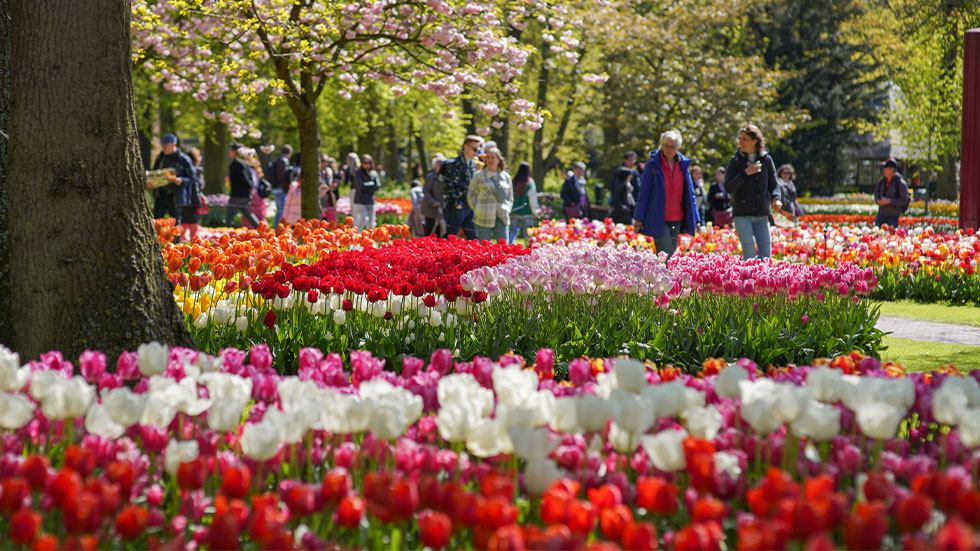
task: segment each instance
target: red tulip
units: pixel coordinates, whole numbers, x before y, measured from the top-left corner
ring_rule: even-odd
[[[954,517],[938,530],[935,535],[935,548],[940,549],[954,551],[970,551],[976,548],[979,540],[970,527],[960,519]]]
[[[63,508],[69,503],[75,500],[82,489],[82,480],[80,475],[74,470],[64,468],[56,474],[52,482],[49,490],[49,494],[53,502],[56,507]],[[6,486],[3,493],[5,499],[7,494]]]
[[[520,527],[514,524],[498,527],[490,537],[487,544],[487,549],[491,551],[516,551],[525,549],[525,544],[524,535]]]
[[[35,542],[39,535],[41,523],[41,515],[35,511],[22,509],[13,514],[10,520],[10,526],[9,537],[11,542],[19,546],[28,546]]]
[[[632,511],[628,506],[620,504],[613,507],[605,508],[601,509],[599,515],[599,522],[600,530],[604,537],[610,540],[619,541],[625,527],[633,522],[633,515]]]
[[[128,501],[131,496],[131,491],[135,476],[132,464],[130,462],[121,460],[115,460],[106,467],[106,476],[110,482],[112,482],[118,486],[120,495],[124,501]]]
[[[864,495],[868,501],[881,501],[887,504],[891,499],[894,490],[891,482],[884,473],[873,472],[868,475],[868,479],[865,482],[863,487]]]
[[[146,529],[149,515],[148,511],[145,508],[136,506],[127,506],[116,517],[115,525],[116,533],[125,540],[131,540],[136,539],[142,535]]]
[[[884,507],[879,501],[869,503],[858,503],[853,513],[847,520],[845,524],[844,537],[845,545],[852,549],[876,549],[880,547],[884,535],[887,531],[888,525]]]
[[[430,510],[424,510],[418,516],[418,525],[420,540],[423,545],[435,549],[440,549],[448,545],[452,532],[452,522],[447,514]]]
[[[657,531],[654,525],[649,522],[641,522],[627,524],[623,529],[621,542],[624,549],[632,551],[652,551],[658,549]]]
[[[904,532],[916,532],[929,520],[933,507],[933,500],[923,494],[915,493],[909,496],[900,503],[897,508],[897,523],[900,530]]]
[[[256,541],[262,542],[276,537],[277,533],[281,530],[286,521],[286,515],[280,509],[278,495],[271,493],[252,495],[252,514],[249,529],[249,537]]]
[[[958,510],[961,517],[967,522],[976,527],[980,526],[980,491],[971,488],[960,495],[958,506]],[[930,501],[930,510],[932,505]]]
[[[636,484],[636,504],[641,507],[656,514],[666,516],[674,515],[678,509],[678,498],[679,490],[675,485],[659,477],[640,478]]]
[[[773,549],[784,549],[791,532],[782,520],[777,519],[771,520],[754,519],[741,524],[737,527],[736,546],[737,551],[763,551]]]
[[[493,529],[516,522],[519,514],[518,508],[512,502],[502,495],[496,495],[483,501],[479,504],[478,519],[479,524],[489,529]]]
[[[501,495],[510,501],[514,499],[514,477],[502,475],[492,470],[480,480],[480,491],[483,496],[489,498],[495,495]]]
[[[19,476],[27,480],[30,487],[33,491],[40,491],[44,489],[49,476],[49,462],[47,456],[34,454],[27,457],[18,469]]]
[[[245,497],[248,493],[251,481],[251,470],[245,466],[238,467],[234,466],[229,466],[223,473],[220,490],[221,493],[230,498],[235,498],[240,499]]]
[[[394,515],[395,519],[402,520],[406,520],[415,514],[419,504],[419,497],[416,483],[409,479],[402,479],[397,481],[391,486],[391,490],[388,499],[388,507]]]
[[[98,541],[93,535],[84,535],[78,536],[70,535],[65,538],[60,547],[63,549],[70,549],[76,551],[96,551],[98,543]]]
[[[84,491],[79,493],[77,497],[65,503],[63,507],[63,520],[65,528],[72,534],[90,534],[95,532],[101,522],[100,505],[98,497],[90,492]]]
[[[26,482],[21,479],[8,478],[0,481],[0,513],[6,516],[10,515],[24,507],[25,502],[29,494],[29,488]]]
[[[723,534],[720,525],[714,522],[707,523],[695,523],[684,527],[675,534],[674,541],[674,547],[675,551],[693,551],[716,550],[720,548],[720,544]]]
[[[347,495],[341,499],[337,509],[338,525],[351,529],[358,527],[363,516],[366,505],[365,500],[357,496]]]
[[[726,507],[724,503],[713,497],[708,496],[700,498],[695,502],[691,512],[691,518],[694,523],[704,523],[710,521],[721,523],[726,515]]]
[[[121,498],[118,488],[114,483],[108,483],[95,479],[89,479],[85,486],[85,491],[91,494],[98,500],[100,513],[105,516],[110,516],[114,514],[119,507]]]
[[[275,311],[269,310],[263,318],[263,323],[270,329],[274,328],[276,320],[276,316]]]
[[[35,540],[31,551],[57,551],[59,548],[59,543],[57,538],[50,534],[43,534]]]
[[[299,483],[289,488],[284,496],[284,500],[289,509],[291,520],[295,520],[309,515],[314,512],[316,500],[314,492],[309,485]]]
[[[225,496],[219,494],[215,500],[215,513],[208,529],[208,543],[212,549],[235,550],[240,548],[240,535],[247,521],[249,513],[247,506],[241,500],[235,499],[228,501]]]
[[[184,490],[192,491],[203,487],[206,477],[206,461],[204,457],[199,457],[190,461],[180,463],[177,470],[177,481],[180,488]]]
[[[595,526],[596,520],[596,512],[591,502],[584,500],[570,500],[568,504],[566,515],[566,524],[574,534],[583,535],[589,534]]]
[[[334,505],[339,503],[340,499],[350,493],[352,486],[351,478],[347,470],[342,467],[338,467],[331,469],[325,476],[321,488],[321,492],[325,501],[329,504]]]
[[[622,493],[619,487],[611,484],[605,484],[598,488],[588,488],[587,493],[589,501],[599,510],[606,508],[612,508],[623,503]]]
[[[94,470],[96,462],[96,458],[94,454],[90,449],[73,445],[65,449],[64,467],[77,471],[82,477],[86,477]]]

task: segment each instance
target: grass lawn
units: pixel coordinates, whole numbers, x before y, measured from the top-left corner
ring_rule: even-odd
[[[909,301],[896,301],[892,302],[881,302],[875,303],[880,306],[881,316],[897,317],[934,322],[948,323],[980,327],[980,308],[965,306],[952,306],[937,304],[926,304]]]
[[[910,370],[917,371],[926,371],[945,365],[954,364],[962,371],[980,369],[980,346],[958,345],[885,337],[882,342],[889,348],[881,353],[882,362],[890,361],[899,363]]]

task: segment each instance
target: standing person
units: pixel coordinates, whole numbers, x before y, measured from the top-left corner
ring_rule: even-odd
[[[781,199],[785,210],[793,216],[794,221],[798,221],[804,214],[803,210],[798,201],[798,196],[797,189],[793,180],[795,176],[795,171],[791,164],[783,164],[777,171],[777,183],[780,187],[781,193]]]
[[[444,235],[444,229],[443,198],[438,180],[438,174],[445,157],[440,153],[436,153],[431,160],[432,169],[425,175],[423,187],[422,213],[424,218],[423,231],[424,236],[431,235],[435,232],[440,237]]]
[[[696,205],[700,222],[704,223],[706,219],[706,193],[703,181],[703,169],[699,166],[692,166],[690,169],[695,195]]]
[[[286,196],[293,178],[293,170],[290,162],[293,152],[293,148],[287,144],[282,147],[281,152],[277,159],[271,163],[266,175],[271,185],[277,208],[273,227],[277,226],[284,213]]]
[[[892,227],[898,227],[899,218],[907,209],[910,201],[908,187],[901,174],[897,172],[898,164],[895,159],[889,158],[881,164],[884,176],[878,182],[874,196],[876,202],[879,206],[874,225],[879,227],[886,224]]]
[[[157,219],[170,215],[176,220],[176,224],[180,225],[182,221],[182,207],[190,204],[191,191],[195,188],[196,174],[192,160],[178,148],[176,134],[168,133],[161,138],[162,151],[153,164],[153,170],[170,169],[171,173],[171,183],[153,190],[154,203],[153,216]]]
[[[707,220],[713,221],[713,225],[719,228],[730,226],[733,221],[730,197],[724,186],[726,169],[723,167],[718,167],[715,174],[715,180],[711,185],[708,192],[708,205]]]
[[[335,161],[325,154],[321,154],[320,161],[320,204],[323,218],[330,222],[336,222],[336,214],[337,190],[339,186],[338,176],[334,169]]]
[[[533,225],[539,207],[536,186],[532,177],[529,163],[522,161],[512,181],[514,198],[510,219],[510,228],[508,234],[508,243],[512,245],[518,236],[527,238],[527,229]]]
[[[381,185],[378,173],[373,168],[373,158],[365,153],[360,160],[360,168],[354,173],[353,182],[353,199],[351,210],[355,227],[360,230],[367,228],[373,228],[376,224],[374,195]]]
[[[614,175],[611,191],[611,218],[615,223],[630,224],[634,215],[635,205],[633,189],[639,186],[634,186],[633,171],[626,167],[620,167]]]
[[[774,162],[765,146],[764,138],[760,129],[753,124],[747,124],[738,131],[738,149],[726,166],[725,188],[732,198],[734,226],[743,250],[743,259],[756,258],[767,258],[771,256],[771,240],[768,217],[770,210],[781,208],[781,193],[777,183]]]
[[[590,214],[590,206],[586,186],[587,181],[584,176],[586,165],[582,161],[573,162],[573,173],[563,183],[560,193],[563,203],[564,214],[566,219],[579,218],[589,218]]]
[[[230,147],[228,156],[231,160],[229,167],[229,176],[230,190],[225,219],[225,225],[230,227],[237,212],[241,212],[242,219],[248,221],[251,228],[256,229],[259,223],[257,217],[250,211],[250,204],[253,191],[249,168],[239,156],[239,150],[244,148],[241,144],[233,143]]]
[[[342,176],[342,183],[348,187],[348,193],[351,205],[353,205],[354,193],[354,178],[357,172],[360,168],[360,158],[356,153],[352,152],[347,155],[346,161],[341,170]],[[353,210],[352,209],[351,214],[352,216]]]
[[[248,149],[245,157],[248,173],[253,190],[250,202],[250,210],[257,220],[267,222],[267,202],[266,198],[271,192],[271,186],[265,178],[257,152],[253,149]],[[261,193],[258,191],[264,180],[265,191]],[[241,223],[245,225],[245,219]],[[266,197],[261,194],[265,193]]]
[[[407,224],[411,231],[413,236],[420,237],[427,235],[424,231],[424,221],[423,208],[424,196],[422,182],[418,178],[411,180],[411,186],[409,191],[410,199],[412,203],[412,209],[407,218]]]
[[[669,130],[660,135],[660,148],[652,152],[642,175],[639,195],[634,214],[634,228],[636,232],[653,237],[657,250],[665,252],[669,257],[676,249],[680,233],[693,234],[699,219],[697,213],[692,179],[689,169],[691,160],[679,152],[682,142],[682,138],[678,130]]]
[[[499,149],[495,147],[485,151],[485,167],[476,173],[470,185],[468,195],[474,211],[474,220],[477,237],[481,240],[506,240],[514,198],[512,181],[506,170],[506,163]]]
[[[937,199],[938,177],[938,172],[932,172],[928,183],[924,202],[925,212],[928,216],[929,212],[929,201]]]
[[[183,230],[181,234],[182,240],[185,236],[188,241],[193,240],[199,229],[199,215],[198,210],[203,206],[202,197],[202,193],[204,188],[202,158],[202,153],[197,147],[188,149],[188,157],[190,158],[195,170],[195,177],[193,189],[190,190],[190,204],[181,208],[181,219]]]
[[[483,141],[479,136],[469,135],[464,138],[460,153],[456,158],[445,161],[440,167],[439,176],[439,185],[445,204],[443,209],[447,236],[456,236],[461,228],[467,239],[476,239],[476,233],[474,223],[474,213],[468,201],[468,188],[477,170],[474,160],[480,152]]]

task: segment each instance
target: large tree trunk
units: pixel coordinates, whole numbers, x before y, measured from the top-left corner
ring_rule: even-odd
[[[300,148],[301,156],[300,163],[301,173],[300,177],[301,193],[301,216],[305,219],[320,219],[319,200],[319,154],[321,142],[316,106],[312,105],[303,105],[304,109],[300,113],[296,113],[300,139]]]
[[[225,186],[225,180],[230,162],[228,158],[229,140],[227,125],[218,120],[213,120],[208,125],[205,137],[203,156],[203,165],[205,180],[205,194],[212,194],[226,193]]]
[[[0,343],[11,343],[12,325],[10,284],[9,245],[7,222],[8,211],[7,186],[7,156],[9,128],[10,70],[10,9],[9,0],[0,0]]]
[[[9,201],[11,211],[22,214],[9,220],[10,242],[11,295],[20,298],[12,303],[13,346],[25,361],[49,350],[59,350],[73,359],[86,349],[99,349],[112,356],[151,340],[188,347],[194,345],[172,295],[172,286],[164,274],[163,263],[143,191],[145,179],[138,156],[131,60],[129,0],[49,0],[10,0],[12,21]]]

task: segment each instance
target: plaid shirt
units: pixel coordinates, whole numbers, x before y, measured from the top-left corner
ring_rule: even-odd
[[[493,228],[498,217],[505,225],[509,225],[510,214],[513,203],[513,188],[510,177],[505,170],[495,174],[486,169],[482,169],[474,177],[469,190],[469,196],[474,213],[474,225]]]
[[[441,166],[438,177],[439,185],[447,207],[454,208],[460,205],[469,206],[467,202],[467,191],[476,171],[475,163],[471,160],[467,161],[462,153],[456,158],[445,161]]]

